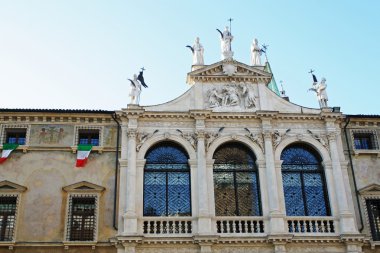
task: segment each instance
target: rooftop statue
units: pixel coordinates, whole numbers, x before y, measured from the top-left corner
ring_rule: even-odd
[[[320,108],[328,107],[327,103],[328,99],[326,88],[327,88],[326,81],[325,77],[324,79],[323,77],[319,83],[318,82],[316,77],[313,73],[313,69],[309,72],[311,73],[313,77],[313,84],[312,88],[309,89],[309,91],[313,91],[317,94],[317,98],[319,102]]]
[[[218,29],[216,30],[220,33],[221,37],[221,47],[222,59],[231,59],[233,55],[233,53],[231,47],[231,43],[233,39],[233,37],[230,31],[228,26],[226,26],[224,31],[222,32]]]
[[[186,47],[190,48],[191,52],[192,50],[193,58],[193,65],[204,65],[204,49],[202,45],[199,41],[200,40],[199,37],[197,37],[193,46],[192,47],[188,45]]]
[[[133,80],[129,79],[128,79],[131,83],[131,90],[129,95],[131,98],[131,104],[139,104],[140,96],[142,90],[142,86],[146,88],[148,88],[148,87],[145,83],[143,76],[143,71],[146,69],[142,68],[142,71],[140,71],[139,75],[134,74]]]
[[[254,66],[261,66],[261,58],[262,49],[261,51],[260,47],[258,43],[258,41],[255,37],[251,46],[251,65]]]

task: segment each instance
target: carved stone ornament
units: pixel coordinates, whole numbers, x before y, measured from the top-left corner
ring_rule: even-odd
[[[229,76],[231,76],[237,73],[237,66],[234,65],[229,63],[225,63],[227,64],[223,64],[223,73]]]
[[[185,133],[178,129],[175,130],[180,133],[180,135],[183,139],[187,140],[194,149],[195,151],[197,148],[197,134],[195,133]]]
[[[242,83],[238,84],[234,82],[232,83],[221,87],[216,86],[208,90],[206,94],[206,99],[205,103],[208,108],[214,108],[218,110],[227,110],[236,108],[237,109],[253,110],[256,109],[256,98],[254,94],[254,89],[246,84]]]
[[[215,140],[220,137],[221,133],[224,129],[224,127],[222,127],[217,131],[219,132],[206,132],[205,135],[205,148],[207,152],[208,149]]]
[[[319,134],[311,132],[313,131],[308,130],[307,131],[311,136],[312,137],[319,142],[328,150],[329,150],[329,145],[330,135],[328,136],[324,134]]]
[[[146,140],[150,139],[153,135],[159,131],[160,130],[156,130],[152,133],[142,132],[137,132],[136,137],[137,135],[137,140],[136,151],[139,151],[141,147],[144,143]]]
[[[264,142],[262,134],[260,133],[255,134],[251,132],[248,128],[244,128],[248,133],[244,136],[246,136],[258,145],[264,154]]]
[[[128,138],[135,138],[136,136],[137,130],[135,129],[128,129],[127,134]]]
[[[271,144],[273,144],[273,148],[276,149],[277,147],[281,142],[283,140],[287,137],[287,135],[291,130],[292,129],[288,129],[283,133],[281,133],[277,130],[276,129],[273,133],[273,140],[272,138],[273,143]]]

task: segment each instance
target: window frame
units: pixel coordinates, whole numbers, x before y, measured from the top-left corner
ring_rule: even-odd
[[[8,131],[13,131],[11,130],[20,131],[24,130],[25,132],[25,143],[23,144],[18,144],[23,147],[27,147],[29,144],[30,129],[30,125],[21,125],[9,124],[7,125],[2,125],[1,128],[1,146],[6,143],[7,139],[7,135]]]
[[[294,147],[298,147],[303,148],[313,154],[318,161],[318,169],[314,170],[310,170],[300,169],[301,170],[284,169],[282,165],[288,165],[283,163],[283,159],[281,165],[281,177],[283,188],[284,199],[285,209],[286,216],[293,217],[332,217],[331,203],[330,205],[329,193],[327,185],[327,181],[325,171],[323,164],[322,159],[315,149],[311,147],[307,144],[301,143],[292,143],[286,147],[282,150],[281,155],[286,149]],[[325,202],[326,216],[318,216],[310,215],[310,212],[307,203],[306,195],[305,182],[304,174],[319,174],[321,178],[321,182],[323,190],[323,197]],[[303,203],[304,215],[288,215],[286,207],[287,206],[286,201],[284,179],[284,173],[297,173],[300,179],[302,200]],[[315,165],[313,164],[302,164],[302,166],[309,165]]]
[[[18,220],[18,215],[20,208],[22,193],[26,191],[28,189],[25,187],[12,182],[5,180],[0,182],[0,197],[15,197],[16,199],[16,204],[14,218],[12,235],[12,239],[7,241],[3,240],[0,241],[0,246],[3,245],[14,245],[16,241],[17,234]]]
[[[75,132],[74,136],[75,136],[73,144],[74,147],[77,147],[79,143],[79,136],[81,133],[79,132],[86,131],[93,132],[98,131],[99,137],[98,145],[95,146],[95,145],[92,147],[98,148],[102,148],[103,146],[103,140],[104,126],[90,126],[83,125],[79,126],[75,126]],[[89,145],[91,145],[90,143]]]
[[[61,189],[67,193],[66,200],[67,198],[65,217],[65,221],[64,236],[63,241],[65,245],[70,245],[74,244],[77,245],[88,244],[92,245],[97,243],[98,237],[99,213],[100,203],[99,205],[101,195],[105,188],[85,181],[66,186]],[[95,198],[94,219],[94,223],[93,240],[71,240],[71,233],[72,207],[72,203],[73,198]]]
[[[379,152],[379,146],[377,134],[376,130],[360,129],[351,129],[351,133],[352,145],[354,151],[358,153],[362,152]],[[369,145],[372,147],[368,148],[357,148],[355,141],[358,139],[357,136],[363,136],[363,139],[366,135],[369,139]]]
[[[215,173],[221,173],[225,171],[231,174],[233,178],[233,183],[231,184],[233,188],[234,192],[235,206],[234,204],[235,211],[235,215],[228,215],[228,217],[247,217],[249,216],[242,216],[240,209],[239,201],[240,195],[238,195],[239,186],[237,180],[237,174],[239,173],[255,174],[256,180],[257,199],[258,207],[257,205],[258,210],[258,214],[256,214],[248,217],[262,216],[263,215],[260,182],[259,170],[257,164],[256,165],[257,158],[253,151],[249,147],[243,143],[237,142],[227,142],[220,145],[215,151],[213,155],[214,163],[212,168],[213,180],[214,197],[215,205],[215,216],[222,217],[226,215],[218,215],[216,208],[217,207],[216,202],[217,200],[215,196],[216,195],[215,180]],[[216,169],[214,166],[218,164],[215,158],[215,154],[221,149],[225,147],[229,147],[230,146],[239,146],[242,148],[242,152],[248,152],[253,158],[253,167],[249,169],[226,169],[228,170]],[[230,164],[238,165],[242,166],[245,164],[236,164],[232,162]]]

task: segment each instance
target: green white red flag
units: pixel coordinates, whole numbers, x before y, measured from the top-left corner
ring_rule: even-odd
[[[16,149],[19,145],[20,144],[3,144],[3,148],[1,157],[0,158],[0,164],[4,162],[8,157],[12,151]]]
[[[78,144],[77,155],[76,167],[84,167],[87,161],[87,160],[92,148],[92,145],[84,145],[80,144],[79,146]]]

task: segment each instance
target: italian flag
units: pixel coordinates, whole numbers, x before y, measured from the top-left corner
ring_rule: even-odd
[[[87,161],[87,160],[92,148],[92,145],[84,145],[80,144],[79,146],[78,144],[77,155],[76,167],[84,167]]]
[[[0,164],[4,162],[8,157],[11,152],[19,146],[19,144],[3,144],[3,148],[2,153],[0,160]]]

